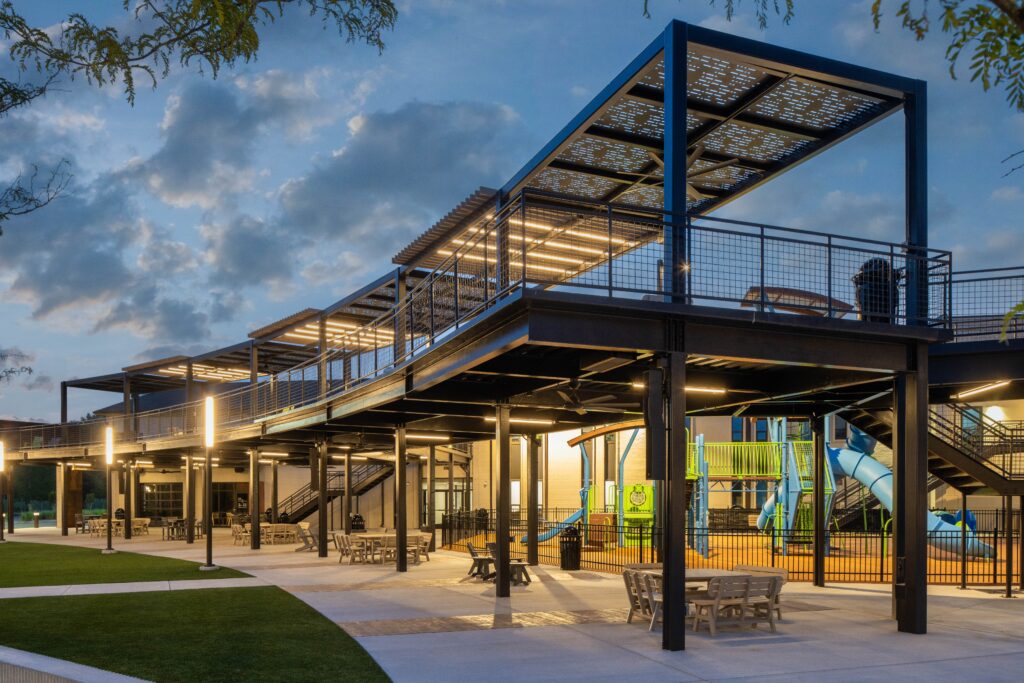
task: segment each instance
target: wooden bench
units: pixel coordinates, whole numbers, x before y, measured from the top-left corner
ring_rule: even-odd
[[[755,576],[773,576],[778,578],[779,582],[774,598],[774,608],[778,619],[782,620],[780,598],[782,586],[788,582],[788,570],[784,568],[776,567],[740,564],[733,567],[733,571],[741,572]]]

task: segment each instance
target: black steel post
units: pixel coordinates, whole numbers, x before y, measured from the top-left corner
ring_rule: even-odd
[[[276,524],[279,520],[279,491],[278,470],[279,464],[276,458],[272,461],[271,470],[271,521]]]
[[[436,536],[436,511],[435,507],[436,473],[436,446],[429,446],[428,463],[427,488],[427,514],[426,527],[430,537],[429,544],[429,551],[433,552],[436,547],[435,534]]]
[[[497,597],[510,597],[511,578],[510,573],[510,550],[509,537],[511,528],[510,429],[509,431],[510,417],[509,405],[500,404],[495,407],[496,424],[495,435],[497,443],[498,469],[496,512],[496,535],[495,580]]]
[[[250,529],[250,546],[252,550],[259,550],[261,546],[261,518],[262,514],[259,498],[259,450],[254,448],[249,450],[249,491]]]
[[[216,568],[213,562],[213,534],[212,511],[212,485],[213,475],[212,448],[205,448],[204,467],[204,522],[203,526],[206,544],[206,560],[205,565],[200,568],[206,570],[211,570]]]
[[[904,96],[905,132],[905,170],[906,184],[905,195],[905,240],[908,247],[907,258],[905,295],[906,323],[914,325],[926,325],[928,315],[928,265],[925,260],[928,243],[927,176],[927,89],[925,81],[916,81],[914,91]]]
[[[927,632],[927,536],[926,513],[928,505],[927,492],[928,381],[927,370],[928,351],[926,343],[915,343],[907,349],[911,370],[896,377],[894,384],[894,494],[894,587],[895,611],[899,631],[921,634]]]
[[[125,490],[124,491],[124,520],[123,536],[126,541],[132,539],[132,518],[133,496],[135,485],[135,469],[131,458],[126,456],[123,466]]]
[[[346,451],[344,462],[344,512],[343,529],[345,534],[350,534],[352,530],[351,525],[351,517],[353,512],[352,489],[352,460],[350,451]]]
[[[454,473],[455,461],[454,454],[450,452],[448,460],[448,471],[447,475],[448,483],[448,491],[446,509],[447,516],[451,519],[454,513]]]
[[[1018,560],[1019,566],[1018,570],[1019,580],[1019,589],[1024,592],[1024,496],[1019,497],[1018,526]]]
[[[14,534],[13,494],[14,490],[14,473],[16,465],[13,462],[10,467],[9,474],[5,475],[5,488],[7,499],[6,513],[7,523],[7,534]]]
[[[185,456],[185,481],[184,500],[186,523],[185,536],[186,544],[194,544],[195,534],[196,510],[196,485],[194,465],[192,452],[190,449]]]
[[[667,404],[667,449],[666,475],[662,492],[665,502],[666,515],[663,519],[663,619],[662,646],[664,650],[677,651],[685,649],[685,631],[686,531],[687,502],[686,497],[687,472],[686,393],[686,353],[674,352],[669,355],[668,380],[664,388],[664,394]]]
[[[1005,556],[1005,592],[1003,597],[1008,598],[1014,597],[1012,593],[1013,581],[1013,543],[1012,532],[1013,528],[1012,509],[1012,496],[1003,496],[1004,516]]]
[[[825,582],[825,534],[827,522],[825,518],[825,450],[826,436],[824,432],[824,415],[814,415],[811,420],[813,452],[813,585],[824,588]]]
[[[424,464],[422,458],[417,455],[416,472],[416,484],[415,488],[416,494],[416,512],[417,528],[422,529],[424,522],[423,487]]]
[[[327,466],[329,457],[328,452],[328,442],[324,439],[320,439],[317,444],[318,493],[318,532],[317,537],[318,557],[328,557],[328,498],[327,494],[328,476]]]
[[[527,495],[527,563],[533,567],[539,564],[538,536],[539,532],[538,489],[538,473],[540,436],[531,434],[527,439],[527,484],[528,488]]]
[[[0,543],[6,543],[5,532],[6,525],[5,521],[6,511],[5,501],[6,495],[6,465],[4,464],[0,468]]]
[[[960,584],[959,589],[967,589],[967,511],[968,507],[967,500],[967,494],[961,491],[961,505],[960,552],[960,561],[961,569]]]
[[[407,571],[407,469],[407,448],[406,429],[404,425],[400,425],[395,431],[395,484],[394,497],[396,540],[396,571],[401,572]]]
[[[60,504],[57,513],[59,518],[58,523],[60,530],[62,536],[68,536],[69,532],[67,521],[68,504],[68,500],[67,496],[68,492],[67,480],[68,476],[68,466],[66,462],[62,461],[58,464],[57,473],[57,485],[60,495]],[[64,387],[65,392],[67,387]]]

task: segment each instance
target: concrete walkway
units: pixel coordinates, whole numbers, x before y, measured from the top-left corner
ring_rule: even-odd
[[[1006,600],[985,589],[961,591],[946,586],[929,588],[929,635],[917,636],[898,633],[890,617],[891,601],[888,586],[839,584],[823,589],[796,583],[787,584],[783,596],[783,619],[774,635],[764,627],[742,631],[723,629],[716,638],[687,631],[687,651],[673,654],[660,649],[660,626],[650,633],[640,619],[626,625],[624,588],[620,577],[589,572],[564,572],[548,567],[531,568],[534,583],[514,588],[511,599],[495,599],[493,586],[467,578],[467,556],[441,552],[402,575],[387,566],[339,565],[334,551],[328,559],[293,551],[294,546],[267,546],[258,552],[231,545],[227,536],[215,537],[214,562],[244,571],[269,584],[281,586],[351,633],[396,681],[513,680],[613,681],[632,680],[677,681],[846,681],[936,680],[1019,681],[1024,663],[1024,600]],[[142,539],[120,543],[122,549],[202,561],[203,547]],[[18,532],[18,540],[90,545],[91,539],[62,538],[41,529],[37,534]]]
[[[0,646],[0,683],[136,683],[143,680],[63,660],[3,646]]]
[[[269,585],[264,581],[256,577],[222,579],[131,582],[45,586],[35,586],[0,588],[0,599],[86,595],[192,590],[214,588],[233,588],[262,586]]]

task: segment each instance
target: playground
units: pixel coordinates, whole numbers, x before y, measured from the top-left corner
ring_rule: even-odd
[[[786,568],[792,581],[813,580],[814,490],[814,445],[805,423],[788,423],[782,418],[768,420],[768,440],[755,442],[706,442],[702,433],[689,439],[687,466],[688,515],[686,564],[691,568],[730,569],[739,564]],[[581,507],[573,512],[550,511],[540,523],[536,553],[541,563],[567,568],[561,547],[563,532],[572,527],[580,530],[580,568],[618,574],[626,565],[660,561],[657,484],[647,481],[615,485],[614,505],[597,506],[592,475],[593,443],[612,434],[622,434],[624,444],[617,459],[617,481],[624,482],[627,459],[644,457],[634,448],[642,431],[641,421],[628,421],[587,431],[568,440],[567,445],[579,451],[584,485],[579,492]],[[841,447],[826,446],[822,470],[825,547],[824,569],[827,582],[892,582],[892,531],[888,515],[892,507],[892,471],[875,456],[875,440],[853,427]],[[1019,531],[978,531],[974,515],[968,510],[966,526],[960,523],[960,511],[929,511],[927,572],[929,584],[998,585],[1006,584],[1006,553],[1020,547]],[[466,551],[469,544],[479,549],[496,540],[493,515],[477,512],[454,516],[445,532],[445,547]],[[760,514],[731,517],[731,523],[711,525],[715,494],[749,493],[755,494]],[[834,496],[845,477],[864,507],[862,515],[842,515],[847,523],[840,527]],[[523,513],[512,516],[512,557],[527,558],[529,538]],[[1019,561],[1012,569],[1011,583],[1021,582]]]

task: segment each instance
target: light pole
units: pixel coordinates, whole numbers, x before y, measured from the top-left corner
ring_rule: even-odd
[[[4,535],[6,523],[4,516],[6,509],[4,505],[5,487],[5,445],[3,441],[0,441],[0,543],[7,543]]]
[[[212,563],[212,535],[213,531],[212,522],[212,453],[215,439],[214,420],[215,422],[214,400],[213,396],[206,396],[204,409],[204,443],[205,451],[204,484],[204,529],[206,536],[206,564],[199,567],[200,571],[211,571],[219,568]]]
[[[112,547],[112,476],[113,454],[113,427],[108,425],[105,429],[105,439],[106,485],[106,499],[107,497],[106,514],[107,520],[106,527],[107,543],[106,548],[101,552],[104,554],[112,554],[116,552]]]

